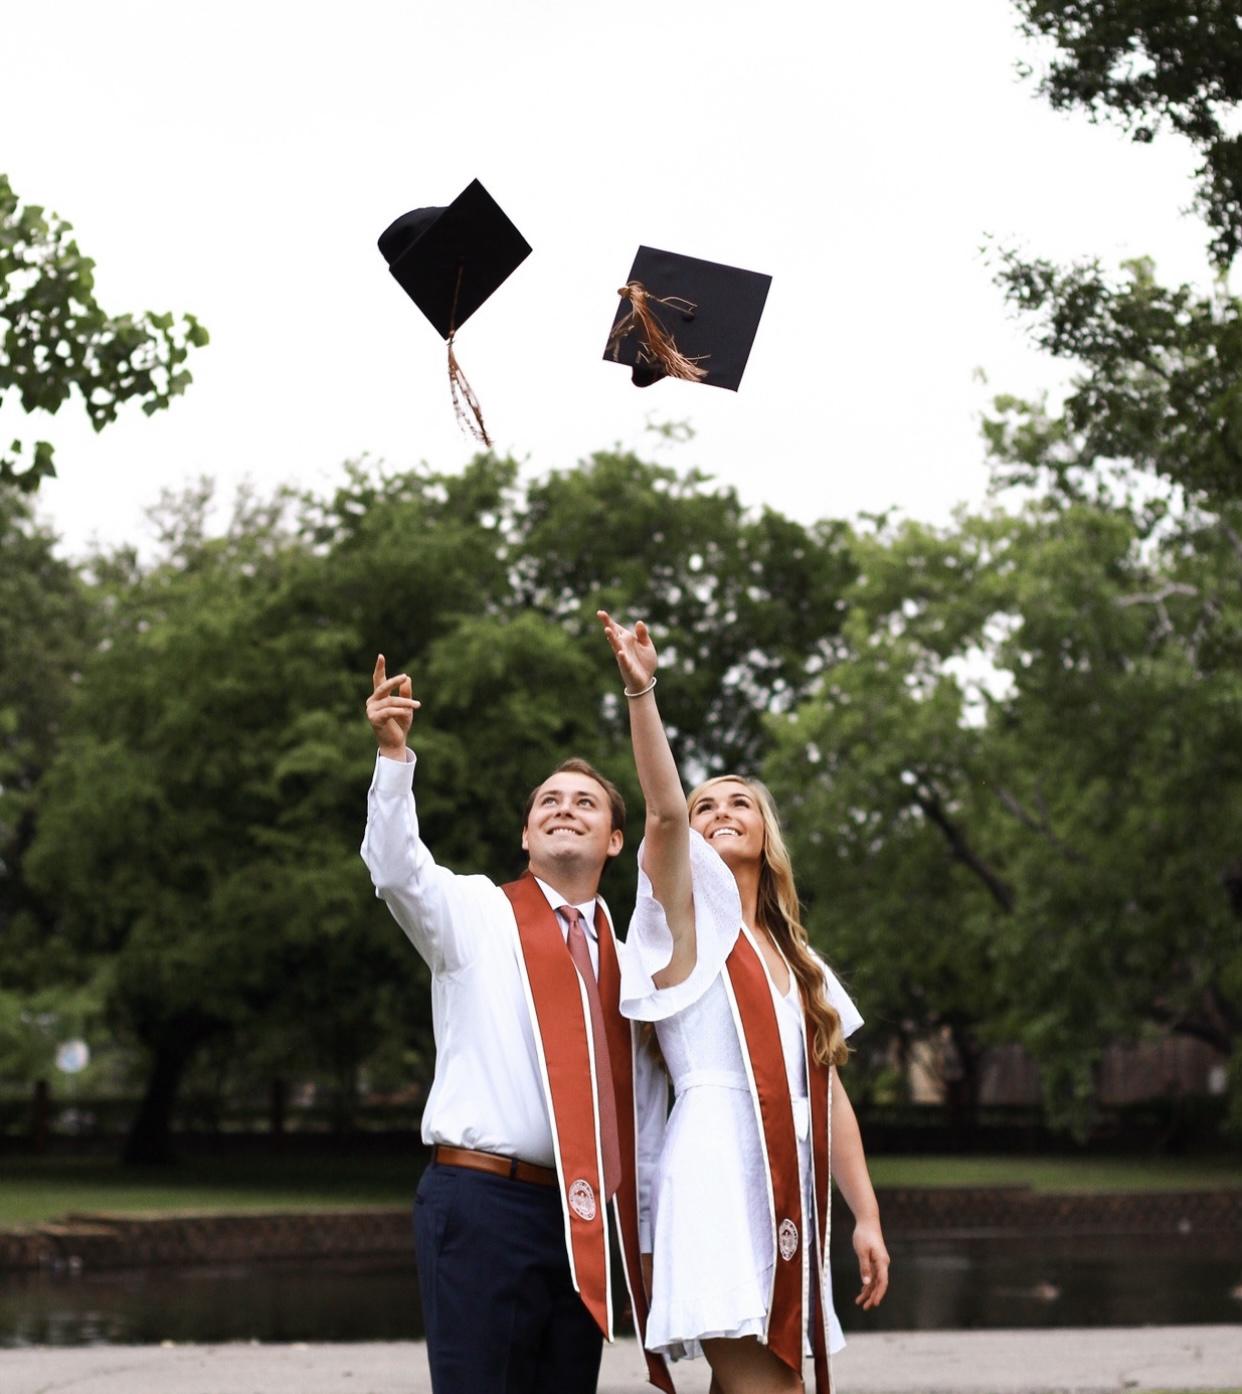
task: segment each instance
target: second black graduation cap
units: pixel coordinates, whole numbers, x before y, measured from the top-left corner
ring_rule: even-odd
[[[706,385],[737,391],[760,321],[771,281],[768,275],[640,245],[628,278],[627,288],[637,282],[647,294],[647,307],[659,326],[675,344],[676,350],[703,374],[696,379]],[[634,384],[644,387],[668,375],[648,341],[642,323],[635,318],[626,333],[621,327],[633,310],[634,300],[623,295],[604,357],[631,366]]]
[[[475,179],[449,206],[414,209],[400,216],[381,235],[377,244],[395,278],[444,339],[450,338],[532,251],[530,245],[479,181]]]

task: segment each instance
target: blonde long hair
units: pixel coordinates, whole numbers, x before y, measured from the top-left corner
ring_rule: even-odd
[[[816,1061],[824,1066],[844,1065],[849,1053],[839,1015],[827,998],[823,961],[811,949],[807,932],[800,919],[801,912],[789,853],[785,843],[772,795],[761,781],[732,774],[707,779],[690,793],[687,810],[691,816],[700,797],[711,788],[727,781],[741,784],[755,797],[763,821],[764,835],[756,910],[757,924],[767,931],[784,955],[800,987],[803,1006],[813,1026],[813,1051]]]

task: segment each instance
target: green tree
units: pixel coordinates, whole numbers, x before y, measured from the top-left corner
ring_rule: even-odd
[[[96,432],[115,420],[123,403],[135,399],[148,415],[167,407],[192,381],[184,365],[190,349],[207,344],[207,332],[192,314],[178,320],[171,314],[107,315],[94,296],[94,261],[83,255],[70,235],[72,226],[35,204],[21,204],[7,177],[0,174],[0,391],[0,404],[12,390],[24,411],[55,414],[76,389]],[[0,484],[14,483],[27,492],[37,489],[42,478],[55,474],[52,445],[43,440],[28,444],[17,438],[0,457]]]
[[[1040,490],[1050,517],[1124,516],[1131,535],[1126,548],[1097,558],[1099,572],[1070,565],[1082,594],[1054,613],[1063,631],[1045,626],[1046,661],[1031,664],[1061,705],[1028,705],[1009,733],[1037,735],[1077,777],[1053,820],[1021,804],[1030,825],[1075,853],[1038,891],[1062,928],[1055,953],[1024,952],[1015,957],[1045,998],[1062,973],[1062,1005],[1042,1019],[1049,1055],[1066,1023],[1066,1003],[1074,1000],[1097,1050],[1107,1031],[1132,1035],[1139,1020],[1209,1040],[1234,1060],[1234,1120],[1242,1126],[1238,943],[1242,906],[1234,760],[1239,722],[1239,562],[1242,558],[1242,438],[1239,434],[1242,307],[1222,279],[1242,244],[1242,142],[1236,134],[1236,107],[1242,92],[1242,32],[1230,5],[1108,0],[1069,5],[1017,0],[1029,33],[1052,39],[1058,51],[1040,86],[1052,105],[1119,122],[1144,142],[1166,127],[1192,140],[1201,155],[1197,202],[1222,280],[1211,292],[1160,286],[1148,261],[1129,262],[1118,279],[1091,261],[1066,268],[1002,254],[998,279],[1011,302],[1030,315],[1037,343],[1074,366],[1068,393],[1059,407],[1001,397],[984,428],[1000,486],[1017,483]],[[1088,1095],[1092,1051],[1058,1063],[1061,1094]],[[1096,1000],[1079,964],[1116,984]],[[1085,722],[1098,736],[1071,752],[1069,731]],[[1092,850],[1104,823],[1113,841]]]
[[[374,483],[357,470],[332,501],[244,500],[224,537],[208,536],[209,489],[169,502],[160,513],[163,558],[146,568],[125,551],[95,562],[109,617],[105,641],[85,667],[56,760],[41,786],[38,832],[25,862],[32,880],[61,910],[44,943],[64,943],[78,962],[108,966],[108,1020],[145,1060],[145,1094],[125,1149],[131,1161],[157,1161],[171,1156],[171,1118],[184,1073],[207,1045],[245,1038],[271,1063],[326,1069],[347,1097],[359,1066],[392,1032],[426,1054],[430,1010],[420,962],[370,892],[358,853],[373,746],[360,710],[379,643],[417,674],[429,701],[419,746],[429,770],[426,818],[438,856],[472,869],[509,872],[517,859],[521,797],[566,745],[599,730],[589,668],[558,631],[519,614],[503,616],[508,575],[498,554],[496,505],[513,478],[513,464],[483,460],[460,476],[411,475]]]
[[[1052,1116],[1084,1129],[1090,1120],[1096,1062],[1109,1044],[1167,1030],[1195,1036],[1236,1059],[1242,963],[1237,924],[1221,885],[1235,870],[1242,767],[1234,756],[1242,730],[1242,687],[1236,674],[1242,615],[1231,573],[1238,555],[1214,523],[1202,537],[1191,524],[1154,532],[1143,514],[1051,494],[1016,517],[961,518],[953,529],[884,528],[857,547],[861,578],[849,595],[848,649],[797,713],[775,723],[769,775],[786,808],[815,931],[899,1040],[947,1027],[959,1052],[965,1107],[970,1105],[973,1053],[987,1040],[1022,1040],[1040,1061]]]
[[[1005,535],[1005,520],[971,520],[947,534],[913,523],[895,526],[882,519],[860,531],[852,546],[859,577],[843,598],[849,612],[833,663],[795,711],[769,720],[772,745],[763,769],[781,807],[813,936],[829,961],[857,994],[869,1022],[868,1050],[874,1056],[890,1045],[904,1062],[914,1042],[947,1033],[960,1068],[946,1096],[952,1125],[966,1131],[974,1123],[983,1048],[1005,1004],[997,974],[998,926],[1012,914],[1015,891],[1004,868],[987,781],[986,731],[977,717],[983,691],[967,680],[960,661],[982,644],[996,600],[986,561]]]
[[[1150,261],[1127,262],[1120,278],[1111,277],[1095,262],[1064,268],[1007,253],[1002,255],[998,279],[1009,300],[1031,318],[1033,338],[1048,354],[1074,365],[1069,388],[1058,411],[1051,415],[1042,403],[1000,396],[985,427],[1000,483],[1053,487],[1079,496],[1124,497],[1139,479],[1184,492],[1209,504],[1242,498],[1242,304],[1223,290],[1205,294],[1185,285],[1172,290],[1157,284]]]
[[[998,764],[1012,767],[1011,750],[1026,749],[1040,758],[1010,782],[1014,827],[1013,874],[1024,888],[1021,931],[1010,971],[1015,1004],[1026,994],[1041,1009],[1023,1032],[1045,1062],[1049,1087],[1081,1117],[1092,1090],[1091,1068],[1109,1041],[1171,1031],[1206,1041],[1236,1063],[1242,1018],[1242,937],[1222,884],[1236,860],[1242,785],[1239,739],[1242,734],[1242,611],[1235,578],[1237,555],[1216,524],[1184,521],[1153,536],[1124,513],[1074,507],[1053,510],[1046,537],[1031,537],[1017,570],[1022,628],[1009,637],[1002,657],[1018,684],[998,750]],[[1232,1099],[1242,1118],[1242,1091]]]
[[[1039,81],[1039,89],[1056,110],[1084,110],[1092,120],[1117,121],[1138,143],[1150,142],[1166,127],[1191,141],[1199,155],[1197,204],[1212,233],[1211,251],[1219,267],[1228,267],[1242,246],[1242,140],[1230,118],[1242,95],[1242,32],[1235,3],[1224,0],[1015,0],[1026,34],[1052,41],[1056,54]]]
[[[1046,416],[1041,405],[1001,398],[991,429],[996,456],[1007,472],[1049,474],[1056,486],[1096,487],[1102,475],[1124,485],[1136,475],[1185,490],[1197,502],[1235,501],[1242,493],[1239,380],[1242,355],[1242,319],[1238,300],[1225,290],[1223,278],[1242,244],[1242,140],[1235,117],[1242,94],[1242,34],[1235,6],[1215,0],[1170,5],[1162,0],[1015,0],[1027,36],[1051,41],[1054,55],[1040,77],[1039,91],[1056,109],[1084,111],[1091,120],[1117,121],[1139,142],[1151,141],[1165,128],[1190,139],[1200,154],[1197,207],[1212,233],[1211,252],[1223,279],[1211,293],[1160,286],[1147,259],[1128,262],[1117,279],[1092,260],[1064,268],[1009,252],[1001,255],[998,280],[1009,301],[1029,317],[1037,344],[1074,367],[1064,409]]]
[[[505,879],[520,867],[520,813],[527,791],[567,754],[580,753],[633,783],[614,665],[592,616],[602,602],[624,613],[672,614],[664,586],[685,597],[667,689],[685,724],[687,759],[706,768],[759,757],[762,727],[752,706],[791,700],[809,684],[841,621],[835,602],[849,560],[831,529],[821,536],[769,513],[747,516],[729,491],[609,454],[523,493],[514,463],[483,455],[458,476],[416,471],[391,477],[358,465],[332,497],[247,502],[223,538],[207,536],[205,492],[164,510],[162,560],[145,568],[124,552],[95,564],[108,604],[107,641],[86,668],[56,763],[45,780],[30,875],[62,908],[57,932],[80,955],[111,966],[109,1005],[115,1029],[144,1050],[148,1092],[127,1149],[134,1159],[168,1155],[170,1117],[184,1072],[207,1044],[245,1038],[266,1062],[309,1062],[332,1073],[344,1099],[363,1062],[399,1038],[413,1059],[429,1059],[429,1006],[420,962],[370,893],[357,852],[373,750],[360,710],[376,652],[412,675],[422,703],[415,734],[423,833],[444,864]],[[633,879],[623,875],[608,889],[623,920]],[[718,730],[695,719],[699,694],[722,714]],[[609,528],[610,508],[627,525]]]
[[[286,529],[279,508],[242,508],[225,538],[205,539],[203,521],[209,490],[165,509],[166,556],[148,570],[123,553],[97,563],[110,614],[106,639],[85,667],[55,760],[41,787],[38,831],[25,863],[30,877],[61,910],[54,934],[80,959],[109,966],[109,1018],[120,1038],[142,1049],[148,1064],[145,1094],[126,1149],[133,1160],[156,1160],[167,1154],[169,1115],[185,1068],[203,1044],[228,1031],[241,1016],[262,1011],[297,965],[284,918],[300,892],[262,842],[283,813],[276,768],[308,707],[329,707],[344,694],[343,636],[329,625],[298,624],[285,576],[296,573],[302,550]]]
[[[661,703],[682,767],[692,775],[757,768],[766,744],[762,715],[793,706],[828,661],[843,618],[841,595],[855,573],[846,526],[828,520],[808,527],[766,507],[749,513],[732,489],[720,487],[698,471],[683,474],[624,455],[599,452],[575,471],[553,474],[531,487],[515,550],[519,604],[532,608],[594,652],[605,694],[615,692],[611,655],[597,640],[595,610],[601,606],[620,616],[644,617],[658,633],[668,669],[661,681]],[[626,715],[613,703],[611,728],[624,747]]]
[[[23,860],[35,834],[38,784],[52,760],[79,675],[98,637],[100,618],[89,588],[75,566],[56,556],[53,533],[35,520],[28,498],[13,487],[0,485],[0,941],[5,947],[0,969],[0,1076],[28,1082],[46,1068],[63,1023],[80,1015],[76,1008],[87,973],[64,946],[49,936],[54,911],[25,878]]]

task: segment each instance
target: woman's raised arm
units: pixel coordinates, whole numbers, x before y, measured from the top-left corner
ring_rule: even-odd
[[[663,908],[673,939],[673,955],[667,967],[654,978],[657,987],[673,986],[687,978],[695,964],[694,912],[689,854],[689,826],[685,796],[655,699],[657,655],[645,622],[639,621],[632,632],[601,610],[597,613],[620,670],[629,707],[631,735],[636,768],[645,801],[645,842],[643,864],[656,898]]]

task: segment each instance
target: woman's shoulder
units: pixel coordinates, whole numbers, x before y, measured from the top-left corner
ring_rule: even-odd
[[[864,1019],[842,981],[821,955],[812,948],[811,954],[823,974],[826,994],[830,1004],[837,1012],[841,1020],[843,1034],[847,1037],[864,1024]]]

